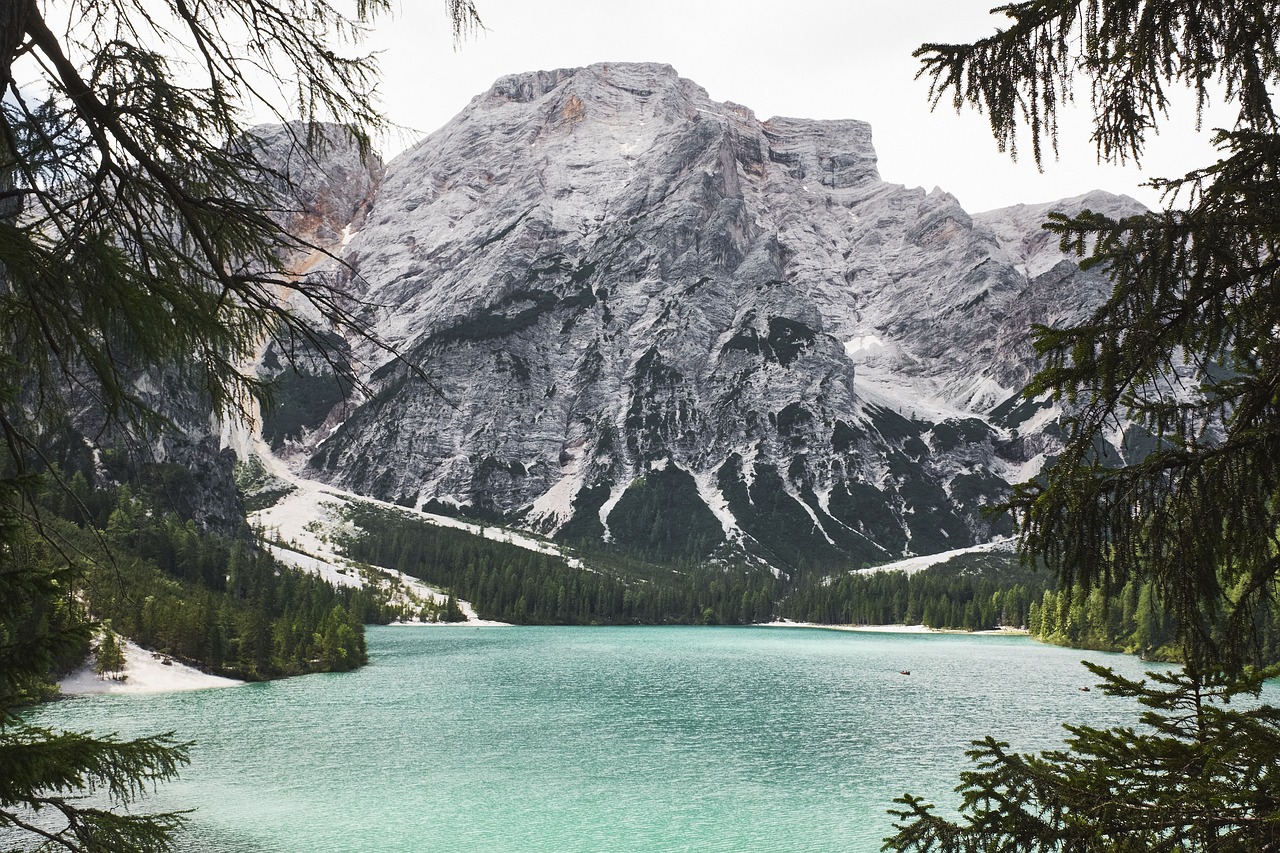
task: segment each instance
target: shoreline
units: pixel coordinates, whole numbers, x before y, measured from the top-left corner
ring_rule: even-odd
[[[58,682],[59,693],[67,697],[102,694],[140,694],[174,692],[222,688],[240,686],[247,682],[209,674],[144,648],[122,636],[118,638],[125,657],[124,679],[118,680],[101,677],[93,671],[92,653],[86,662]]]
[[[435,622],[418,620],[408,621],[395,621],[387,623],[383,626],[365,626],[368,627],[454,627],[458,628],[477,627],[513,627],[513,624],[495,620],[488,620],[477,618],[453,622],[439,621]]]
[[[1030,636],[1028,630],[1008,627],[973,631],[958,629],[935,629],[922,624],[912,625],[893,624],[883,625],[842,625],[792,621],[784,619],[766,623],[757,623],[756,627],[795,628],[804,628],[866,633],[929,634],[954,634],[984,636]]]
[[[59,693],[65,697],[111,694],[145,694],[190,691],[242,686],[248,682],[210,674],[146,649],[126,638],[119,637],[126,660],[124,679],[118,680],[101,677],[93,671],[92,657],[75,670],[58,681]],[[917,634],[967,634],[997,636],[1030,636],[1026,630],[1007,628],[994,630],[968,631],[949,629],[933,629],[923,625],[839,625],[779,620],[766,623],[758,623],[752,627],[799,628],[864,633]],[[460,622],[393,622],[384,627],[409,628],[420,627],[449,628],[511,627],[510,623],[479,619]]]

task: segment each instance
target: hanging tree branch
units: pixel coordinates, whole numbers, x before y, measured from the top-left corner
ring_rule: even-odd
[[[998,147],[1015,153],[1019,134],[1029,134],[1036,164],[1043,167],[1045,146],[1059,146],[1058,112],[1083,82],[1094,117],[1092,140],[1101,161],[1140,160],[1148,135],[1166,124],[1170,89],[1187,87],[1197,100],[1197,120],[1211,100],[1220,99],[1236,109],[1235,125],[1214,135],[1223,157],[1212,165],[1153,183],[1166,191],[1167,210],[1116,221],[1086,211],[1075,217],[1054,215],[1045,227],[1113,279],[1114,291],[1087,321],[1068,329],[1035,329],[1036,346],[1045,363],[1026,393],[1049,393],[1068,407],[1066,446],[1038,483],[1019,487],[1009,505],[1021,514],[1023,549],[1046,559],[1062,578],[1109,586],[1133,577],[1153,578],[1178,619],[1186,656],[1234,669],[1257,654],[1246,628],[1276,594],[1275,536],[1280,524],[1280,348],[1275,331],[1280,325],[1280,129],[1271,92],[1280,84],[1280,3],[1270,0],[1205,4],[1183,0],[1030,0],[998,7],[1011,26],[969,45],[926,44],[917,51],[935,105],[948,97],[955,108],[973,107],[988,115]],[[1116,468],[1103,464],[1097,444],[1116,427],[1147,435],[1155,450]],[[1240,582],[1252,592],[1235,601],[1225,593]]]

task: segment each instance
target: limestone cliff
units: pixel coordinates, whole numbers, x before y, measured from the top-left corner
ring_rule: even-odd
[[[1054,415],[1017,397],[1034,368],[1027,329],[1082,319],[1108,289],[1098,272],[1081,272],[1037,227],[1047,209],[1137,211],[1133,201],[1097,193],[1051,205],[971,215],[944,191],[912,189],[880,180],[869,125],[859,121],[759,120],[747,107],[719,102],[663,64],[603,64],[503,77],[447,125],[386,166],[342,249],[346,266],[329,268],[363,304],[362,320],[403,354],[407,365],[360,340],[349,341],[354,364],[372,392],[306,425],[285,445],[309,474],[374,496],[421,506],[464,505],[567,540],[607,539],[655,556],[686,560],[751,554],[786,572],[799,565],[848,565],[945,550],[988,539],[994,530],[982,510],[1032,471],[1053,442],[1041,429]]]

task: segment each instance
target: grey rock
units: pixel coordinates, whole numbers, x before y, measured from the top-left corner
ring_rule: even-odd
[[[328,267],[366,306],[361,318],[405,357],[398,362],[364,340],[348,340],[355,369],[372,392],[290,447],[308,474],[366,494],[419,505],[457,504],[570,540],[617,537],[644,551],[700,559],[753,555],[786,572],[804,565],[853,565],[971,545],[1010,528],[981,514],[1053,449],[1051,407],[1011,413],[1034,367],[1029,324],[1079,321],[1108,290],[1101,274],[1081,272],[1038,228],[1050,205],[970,215],[947,192],[905,188],[879,179],[869,125],[859,121],[759,120],[746,107],[716,102],[665,64],[605,64],[504,77],[441,129],[342,197],[357,199],[341,266]],[[711,517],[717,534],[671,545],[673,525],[662,513],[681,513],[693,530]],[[1094,194],[1060,204],[1118,211],[1139,209],[1129,198]],[[649,541],[633,522],[654,513]]]

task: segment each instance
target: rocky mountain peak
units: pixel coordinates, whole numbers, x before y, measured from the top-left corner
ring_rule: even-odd
[[[585,67],[528,72],[500,77],[482,98],[501,99],[523,103],[539,100],[556,90],[567,85],[569,97],[588,97],[600,103],[608,103],[608,97],[604,94],[612,90],[619,90],[639,99],[682,93],[687,97],[707,98],[706,92],[691,81],[681,77],[671,65],[660,63],[599,63]]]
[[[377,497],[435,510],[453,506],[577,542],[608,542],[660,560],[763,560],[782,571],[850,565],[965,546],[1000,531],[982,512],[1053,449],[1047,413],[1018,397],[1035,364],[1026,333],[1032,323],[1078,320],[1104,295],[1106,284],[1035,241],[1044,208],[969,215],[950,194],[881,182],[869,125],[861,121],[758,120],[748,108],[715,101],[668,65],[619,63],[505,76],[449,123],[388,165],[362,224],[346,248],[346,274],[365,300],[369,326],[435,379],[431,384],[357,340],[352,346],[374,395],[336,420],[303,420],[286,445],[311,474]]]
[[[831,189],[847,189],[868,181],[879,181],[870,124],[855,120],[828,120],[824,121],[779,117],[774,117],[761,124],[761,130],[768,143],[767,156],[771,162],[782,164],[788,177],[797,180],[809,180]]]

